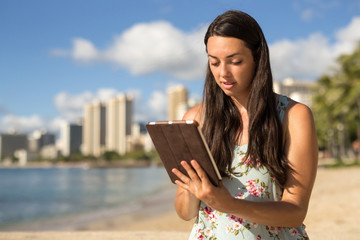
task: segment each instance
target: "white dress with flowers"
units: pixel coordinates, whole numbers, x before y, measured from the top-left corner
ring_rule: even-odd
[[[199,239],[220,240],[244,239],[248,240],[273,239],[309,239],[305,231],[305,224],[297,228],[277,227],[261,225],[236,217],[236,216],[220,212],[212,209],[208,206],[201,202],[199,213],[190,235],[189,240]],[[234,150],[234,158],[232,164],[232,169],[237,173],[223,179],[223,182],[234,198],[244,199],[254,201],[277,201],[281,200],[282,194],[282,190],[275,182],[273,178],[265,167],[261,165],[257,161],[253,162],[249,159],[245,161],[244,157],[247,150],[247,145],[236,146]],[[280,96],[277,107],[281,122],[289,100],[286,96]]]

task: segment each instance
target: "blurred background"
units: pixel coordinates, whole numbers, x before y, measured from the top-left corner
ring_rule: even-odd
[[[320,0],[261,1],[233,0],[189,0],[89,1],[0,0],[0,166],[0,229],[16,230],[73,229],[86,229],[95,220],[127,214],[159,201],[156,197],[172,195],[174,190],[166,173],[159,165],[160,161],[146,132],[145,125],[148,121],[180,119],[185,111],[200,102],[207,59],[203,39],[208,24],[218,15],[230,9],[242,10],[253,16],[262,27],[270,49],[275,92],[288,96],[311,107],[316,121],[320,153],[320,165],[349,166],[360,164],[360,1]],[[165,211],[172,207],[170,200],[156,211]],[[44,226],[44,219],[50,224]]]

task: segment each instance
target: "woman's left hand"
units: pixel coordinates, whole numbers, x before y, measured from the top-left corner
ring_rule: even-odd
[[[234,199],[229,192],[225,187],[221,181],[220,184],[217,188],[211,183],[205,171],[200,166],[197,161],[193,160],[191,162],[191,167],[186,161],[182,161],[181,164],[187,172],[188,176],[185,175],[175,168],[171,171],[181,180],[176,180],[175,183],[180,187],[190,192],[197,198],[212,208],[222,212],[228,212],[226,206],[229,206],[229,201],[233,201]]]

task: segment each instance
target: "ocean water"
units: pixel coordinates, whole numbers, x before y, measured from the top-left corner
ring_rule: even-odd
[[[127,204],[142,197],[153,194],[169,185],[170,181],[165,170],[160,167],[150,167],[146,168],[37,168],[0,168],[0,228],[16,224],[44,219],[77,214],[96,210],[107,209]]]

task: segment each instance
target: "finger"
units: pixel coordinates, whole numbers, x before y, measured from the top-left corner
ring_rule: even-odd
[[[182,172],[175,168],[173,168],[172,171],[183,183],[188,184],[190,183],[191,179],[184,174]]]
[[[183,181],[177,180],[175,180],[175,184],[176,184],[180,187],[188,191],[190,190],[190,187],[182,182]]]
[[[196,172],[198,177],[205,183],[207,183],[211,184],[207,174],[196,160],[193,160],[192,159],[191,164],[193,168]]]
[[[198,175],[192,166],[187,163],[186,161],[182,161],[181,164],[187,172],[189,177],[194,181],[199,181],[200,179]]]

